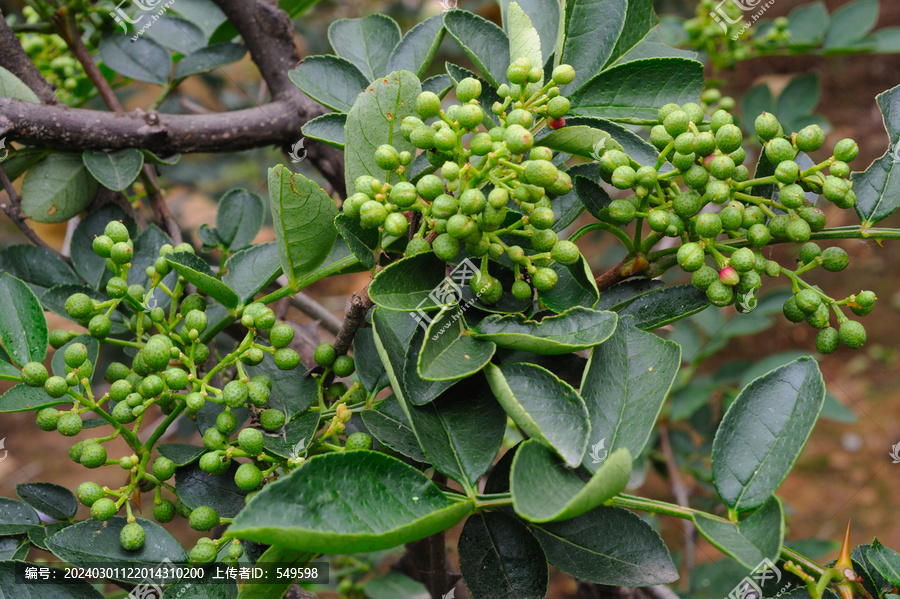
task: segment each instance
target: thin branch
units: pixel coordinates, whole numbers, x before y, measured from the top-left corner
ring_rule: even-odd
[[[368,294],[367,287],[359,291],[354,292],[348,300],[345,309],[345,316],[344,321],[336,337],[334,344],[335,353],[339,356],[346,354],[350,347],[357,331],[364,324],[367,312],[374,305]]]
[[[680,599],[680,597],[673,591],[669,588],[663,585],[653,585],[655,586],[642,587],[639,589],[651,599]]]
[[[333,335],[338,335],[341,329],[343,323],[326,308],[309,296],[301,292],[290,298],[290,303],[299,310],[315,319],[319,320],[322,327]]]
[[[71,259],[50,246],[38,236],[36,232],[25,222],[26,218],[22,212],[20,207],[21,199],[12,184],[4,169],[0,166],[0,183],[7,194],[9,199],[8,203],[0,204],[0,206],[21,232],[34,244],[45,249],[53,252],[70,265]]]
[[[182,97],[180,100],[180,105],[187,110],[192,113],[197,114],[210,114],[213,112],[190,99],[186,97]]]
[[[18,38],[12,30],[4,17],[2,10],[0,10],[0,65],[7,69],[33,91],[44,104],[57,104],[58,100],[51,85],[46,80],[24,51]]]

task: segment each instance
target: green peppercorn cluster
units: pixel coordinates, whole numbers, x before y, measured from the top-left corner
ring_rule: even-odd
[[[571,178],[553,164],[553,151],[535,143],[534,133],[546,125],[553,130],[562,126],[570,101],[560,94],[559,86],[573,81],[575,71],[567,64],[554,69],[551,80],[541,87],[542,69],[524,58],[514,61],[507,72],[511,85],[502,84],[497,92],[501,99],[490,108],[500,124],[490,119],[479,102],[483,90],[480,80],[465,77],[455,86],[458,102],[443,110],[441,99],[431,91],[421,92],[416,101],[417,116],[402,119],[401,135],[427,154],[429,162],[440,169],[440,175],[430,174],[411,179],[406,175],[413,156],[385,144],[375,151],[376,165],[386,171],[385,181],[366,175],[355,180],[355,193],[344,202],[344,215],[358,220],[364,229],[380,228],[387,235],[395,237],[409,236],[406,256],[433,250],[440,259],[451,262],[463,250],[470,256],[483,259],[480,271],[471,283],[483,304],[497,304],[505,290],[521,301],[532,298],[535,289],[547,292],[556,285],[557,273],[549,267],[553,262],[572,264],[581,259],[576,244],[559,239],[554,229],[553,199],[571,192]],[[505,255],[515,264],[516,280],[507,291],[490,271],[489,260],[499,260]],[[513,243],[518,237],[526,247]],[[410,222],[416,223],[415,231],[410,231]],[[413,212],[422,216],[412,219]]]

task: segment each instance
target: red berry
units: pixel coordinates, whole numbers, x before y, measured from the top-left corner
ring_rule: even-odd
[[[732,266],[727,266],[721,270],[719,274],[720,280],[724,284],[733,286],[737,284],[740,280],[740,275]]]
[[[551,119],[547,121],[548,126],[551,130],[555,130],[561,128],[565,126],[565,119],[562,117],[554,119]]]

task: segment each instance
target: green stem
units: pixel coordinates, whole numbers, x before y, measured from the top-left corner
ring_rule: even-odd
[[[596,230],[603,230],[616,236],[625,246],[629,252],[634,252],[634,245],[632,241],[624,231],[618,227],[604,222],[596,222],[585,226],[578,230],[568,240],[575,242],[589,232]]]

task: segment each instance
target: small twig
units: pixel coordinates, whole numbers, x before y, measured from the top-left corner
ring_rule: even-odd
[[[689,491],[682,478],[672,450],[668,428],[660,425],[659,430],[661,449],[665,459],[669,475],[672,492],[678,505],[689,508]],[[685,573],[682,584],[687,585],[690,573],[693,569],[695,560],[694,533],[694,525],[692,521],[686,519],[682,521],[685,538],[685,549],[683,562]]]
[[[367,287],[359,291],[355,292],[348,300],[345,309],[345,316],[344,321],[336,336],[334,347],[336,355],[340,356],[346,354],[350,347],[357,331],[364,324],[367,312],[374,305],[368,294]]]
[[[0,183],[7,194],[9,198],[9,203],[0,204],[0,206],[21,232],[33,243],[38,246],[53,252],[69,264],[71,264],[70,258],[62,254],[50,246],[38,236],[36,232],[25,222],[26,218],[22,212],[20,207],[21,199],[8,177],[4,169],[0,166]]]
[[[290,304],[309,316],[320,321],[321,326],[333,335],[338,335],[341,329],[343,323],[326,308],[305,293],[299,292],[290,299]]]
[[[680,599],[676,593],[664,585],[653,585],[655,586],[641,587],[642,592],[652,599]]]

